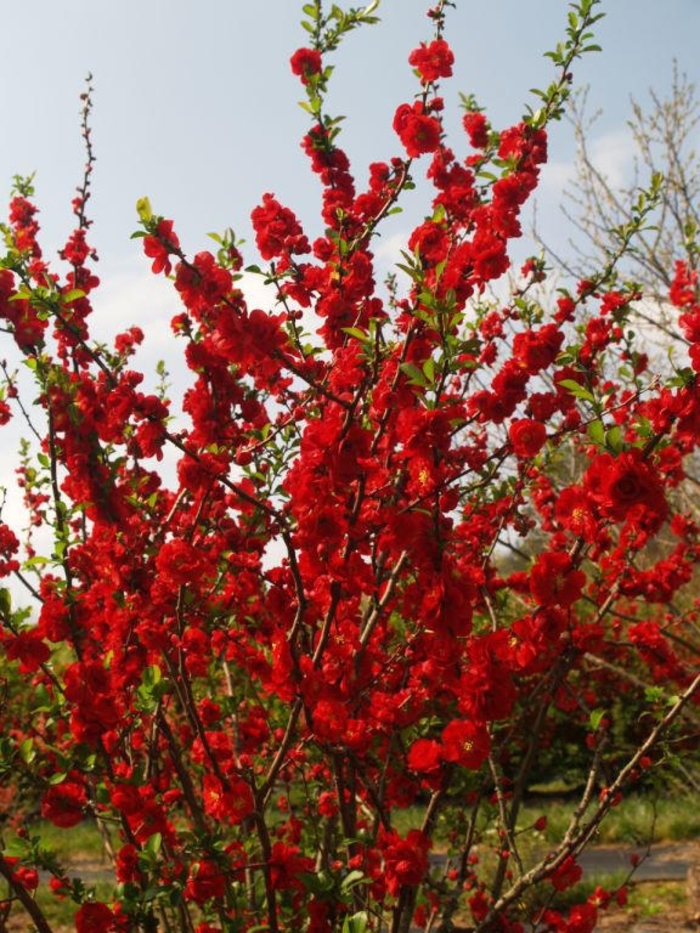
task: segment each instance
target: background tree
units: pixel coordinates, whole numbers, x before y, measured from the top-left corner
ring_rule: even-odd
[[[700,227],[700,157],[698,153],[700,110],[695,86],[675,65],[670,95],[666,99],[651,89],[647,106],[633,98],[631,102],[632,114],[627,125],[633,145],[633,158],[628,180],[620,186],[608,177],[590,147],[599,114],[587,113],[587,91],[571,96],[569,115],[575,134],[577,149],[574,178],[565,189],[566,204],[561,209],[575,232],[569,240],[567,253],[549,243],[542,244],[558,269],[579,280],[592,265],[599,265],[616,253],[624,236],[632,209],[641,189],[645,190],[654,176],[663,179],[655,209],[649,214],[647,226],[635,232],[625,252],[625,260],[618,266],[620,276],[639,284],[645,299],[635,305],[634,314],[645,334],[661,333],[655,342],[662,348],[675,344],[686,347],[687,342],[677,325],[677,314],[668,301],[677,263],[682,260],[693,273],[699,265],[698,234]]]

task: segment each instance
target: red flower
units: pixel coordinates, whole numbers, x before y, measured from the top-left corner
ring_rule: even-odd
[[[153,259],[152,271],[157,274],[161,272],[170,273],[172,266],[169,256],[173,253],[179,251],[179,240],[173,229],[173,220],[160,219],[155,234],[146,236],[144,240],[144,252],[148,257]]]
[[[226,885],[225,878],[217,866],[211,861],[203,860],[192,864],[187,882],[184,891],[184,897],[201,905],[209,900],[221,898],[225,895]]]
[[[385,877],[389,893],[396,897],[401,886],[406,885],[414,886],[420,884],[429,868],[428,855],[431,844],[430,839],[418,830],[411,830],[404,840],[395,832],[380,831],[379,845],[383,855],[385,867]]]
[[[421,154],[433,152],[440,146],[441,128],[439,121],[433,117],[426,114],[421,103],[417,102],[412,107],[405,103],[397,109],[393,123],[393,127],[405,148],[409,158],[419,157]]]
[[[432,740],[424,739],[418,739],[411,747],[408,754],[408,765],[411,770],[421,773],[426,773],[433,772],[439,768],[442,749],[439,743]]]
[[[488,121],[484,114],[479,112],[466,112],[463,118],[463,126],[469,137],[470,144],[473,148],[480,149],[487,148],[489,137],[489,126]]]
[[[302,84],[307,85],[310,77],[320,73],[322,68],[322,59],[320,53],[316,50],[304,47],[297,50],[291,57],[290,62],[292,73],[301,77]]]
[[[409,62],[419,73],[422,83],[426,84],[437,80],[442,77],[448,77],[452,75],[452,66],[454,62],[454,56],[447,42],[442,39],[435,39],[429,45],[422,44],[409,55]]]
[[[650,513],[653,517],[652,525],[658,526],[666,515],[668,509],[662,486],[658,478],[640,450],[635,448],[616,457],[609,454],[602,454],[593,461],[584,478],[584,487],[597,504],[604,515],[616,521],[623,521],[630,518],[630,513],[635,510],[634,518],[640,517],[638,513]]]
[[[580,598],[583,587],[586,581],[585,573],[574,569],[568,554],[561,552],[552,553],[548,552],[540,555],[530,574],[530,588],[532,595],[539,605],[553,605],[568,606]]]
[[[582,877],[583,873],[582,869],[572,856],[568,856],[557,868],[553,870],[549,878],[552,885],[557,891],[564,891],[579,882]]]
[[[490,749],[490,739],[488,733],[484,727],[471,721],[459,720],[452,720],[442,732],[443,760],[455,763],[472,770],[478,769],[487,757]]]
[[[511,423],[509,430],[509,437],[514,451],[517,456],[523,458],[534,457],[545,444],[547,437],[546,427],[540,422],[529,419],[521,419]]]
[[[254,801],[251,789],[244,780],[232,780],[227,788],[224,788],[218,778],[212,775],[204,775],[204,803],[205,811],[211,816],[218,820],[222,820],[232,824],[238,824],[254,810]]]
[[[570,911],[567,920],[567,933],[594,933],[597,925],[598,913],[596,906],[590,903],[573,905]]]
[[[412,233],[408,244],[411,251],[418,254],[424,267],[433,266],[441,262],[446,258],[449,246],[449,240],[444,226],[429,220],[417,227]]]
[[[598,524],[598,520],[594,511],[591,500],[581,486],[573,486],[561,491],[555,506],[555,516],[562,526],[574,534],[582,536],[586,541],[592,541],[595,536]]]
[[[142,879],[142,874],[139,866],[138,855],[138,850],[134,845],[129,843],[122,846],[116,855],[116,874],[117,880],[121,883],[139,883]]]
[[[547,324],[540,328],[526,331],[515,336],[513,344],[513,356],[530,375],[535,375],[553,362],[557,356],[565,337],[556,324]]]
[[[41,811],[42,817],[50,821],[55,825],[61,828],[69,828],[78,824],[82,821],[87,800],[84,786],[74,781],[68,780],[60,784],[51,786],[42,798]]]
[[[82,905],[75,916],[75,925],[76,933],[110,933],[114,928],[114,915],[111,909],[103,902],[87,902]]]
[[[229,271],[220,267],[212,254],[206,250],[197,254],[192,262],[188,264],[179,263],[177,267],[175,286],[188,310],[196,316],[209,307],[218,303],[230,293],[232,286],[232,279]]]
[[[5,652],[8,660],[20,660],[20,673],[28,673],[37,671],[51,656],[50,650],[43,640],[41,634],[34,629],[21,631],[15,636],[9,636],[5,644]]]
[[[13,880],[18,884],[28,890],[34,890],[38,887],[39,879],[38,873],[36,869],[31,868],[24,866],[19,866],[13,873]]]
[[[263,204],[252,210],[251,219],[255,232],[257,246],[263,259],[268,260],[287,254],[299,254],[311,252],[311,248],[300,224],[293,212],[279,203],[270,192],[263,195]]]
[[[274,886],[279,890],[298,888],[303,886],[300,876],[304,873],[314,870],[314,862],[310,857],[301,855],[298,846],[290,846],[278,841],[273,845],[270,858],[270,870]]]
[[[9,575],[9,574],[19,570],[20,564],[12,555],[16,554],[19,549],[19,541],[13,531],[4,523],[0,523],[0,577]]]
[[[156,558],[156,566],[161,577],[170,584],[177,586],[197,581],[202,572],[203,558],[201,551],[185,540],[174,540],[163,544]]]
[[[678,260],[675,265],[675,275],[669,293],[670,301],[678,308],[691,307],[700,301],[700,295],[697,270],[690,270],[686,262]]]

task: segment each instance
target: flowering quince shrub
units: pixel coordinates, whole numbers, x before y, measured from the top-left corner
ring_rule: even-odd
[[[183,308],[172,321],[192,376],[177,423],[166,392],[149,393],[129,363],[143,336],[136,326],[102,346],[90,338],[91,300],[98,285],[86,211],[93,160],[85,95],[86,172],[73,205],[78,222],[61,254],[70,271],[56,274],[43,257],[31,187],[19,179],[5,226],[0,285],[2,327],[36,382],[36,400],[22,397],[21,381],[6,363],[0,420],[20,419],[35,443],[24,445],[17,470],[33,534],[0,523],[0,573],[26,587],[26,608],[0,594],[4,691],[0,761],[6,811],[0,863],[6,894],[2,910],[19,910],[40,933],[55,930],[40,890],[73,902],[78,933],[271,931],[470,930],[591,932],[602,909],[625,891],[601,891],[562,911],[554,898],[582,877],[577,859],[607,813],[642,774],[660,766],[662,740],[683,741],[682,722],[697,699],[697,605],[689,588],[700,553],[698,517],[683,512],[684,463],[700,439],[700,308],[696,270],[679,264],[670,296],[689,347],[687,363],[668,384],[654,378],[625,321],[638,289],[616,279],[616,264],[653,205],[653,193],[639,197],[608,266],[552,300],[541,261],[527,261],[503,302],[486,298],[487,285],[506,281],[510,241],[521,236],[520,215],[547,158],[548,125],[564,111],[574,61],[590,47],[596,0],[572,7],[565,40],[552,55],[556,78],[521,123],[501,131],[467,98],[462,137],[448,145],[439,85],[451,76],[455,53],[445,37],[447,1],[428,10],[432,35],[409,54],[416,82],[394,115],[398,156],[372,165],[359,186],[326,108],[331,55],[349,30],[373,20],[374,7],[345,11],[316,1],[303,6],[309,43],[290,58],[312,124],[302,143],[322,189],[322,226],[315,237],[269,192],[251,214],[261,272],[277,291],[273,310],[249,306],[239,286],[244,259],[232,233],[219,237],[218,252],[185,253],[173,222],[139,201],[142,245],[155,273],[170,277]],[[563,838],[550,846],[520,817],[524,793],[563,722],[579,732],[589,777]],[[100,897],[24,817],[25,800],[62,831],[92,819],[103,834],[115,885]],[[377,286],[372,248],[384,222],[420,174],[430,183],[426,217],[411,233],[395,277]],[[632,746],[613,745],[614,706],[623,696],[638,704],[647,685],[647,702]],[[169,451],[177,456],[176,477],[167,484],[159,463]]]

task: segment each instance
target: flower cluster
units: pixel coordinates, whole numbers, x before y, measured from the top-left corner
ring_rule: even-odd
[[[325,112],[326,56],[372,11],[304,6],[313,47],[295,51],[290,66],[306,91],[312,124],[301,143],[322,190],[318,231],[268,191],[250,215],[259,259],[278,299],[272,310],[251,306],[241,288],[242,250],[231,232],[219,238],[219,251],[187,254],[172,222],[139,201],[143,250],[155,274],[171,277],[179,310],[172,320],[190,377],[180,410],[132,367],[143,333],[134,326],[105,346],[91,339],[92,292],[98,287],[83,194],[75,202],[78,224],[61,252],[71,271],[50,274],[38,243],[37,212],[26,187],[12,199],[0,277],[0,320],[37,382],[36,406],[20,404],[14,379],[4,367],[0,424],[19,411],[39,440],[17,471],[33,536],[0,521],[0,577],[15,575],[37,606],[34,617],[0,590],[3,705],[0,780],[62,831],[93,819],[109,838],[115,886],[99,901],[19,825],[0,867],[14,899],[37,921],[41,901],[32,894],[49,871],[54,896],[73,898],[78,932],[135,930],[246,931],[448,928],[459,909],[478,931],[591,930],[613,894],[602,891],[565,911],[529,907],[513,866],[545,892],[569,890],[582,876],[576,856],[612,805],[654,763],[652,747],[698,690],[692,642],[700,610],[691,590],[700,553],[700,525],[683,500],[685,466],[700,444],[700,320],[696,272],[679,263],[671,291],[693,365],[669,381],[653,380],[625,325],[639,291],[604,269],[550,301],[543,262],[524,264],[525,285],[495,302],[486,288],[507,273],[523,207],[536,187],[570,66],[587,42],[591,10],[571,30],[560,74],[538,114],[498,131],[471,101],[459,133],[465,155],[450,147],[435,83],[451,76],[456,56],[444,36],[446,2],[429,11],[435,35],[409,54],[417,95],[394,112],[400,155],[370,164],[363,189],[338,143],[339,121]],[[545,824],[520,829],[522,796],[535,768],[572,743],[579,747],[589,788],[605,774],[610,786],[545,856],[520,840]],[[428,204],[386,289],[377,285],[371,244],[421,167]],[[621,696],[640,709],[649,696],[661,697],[629,726],[618,712]],[[452,854],[446,866],[430,854],[444,822]],[[420,827],[400,828],[406,810],[421,811]],[[611,754],[608,738],[614,727],[624,743]]]

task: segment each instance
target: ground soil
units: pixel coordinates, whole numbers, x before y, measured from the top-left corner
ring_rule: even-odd
[[[595,933],[689,933],[700,930],[700,894],[693,881],[685,878],[671,882],[660,880],[633,882],[634,894],[626,907],[612,906],[602,913]],[[700,870],[700,841],[674,844],[668,854],[655,857],[655,863],[660,869],[659,874],[663,876],[663,863],[665,859],[675,862],[682,861]]]

